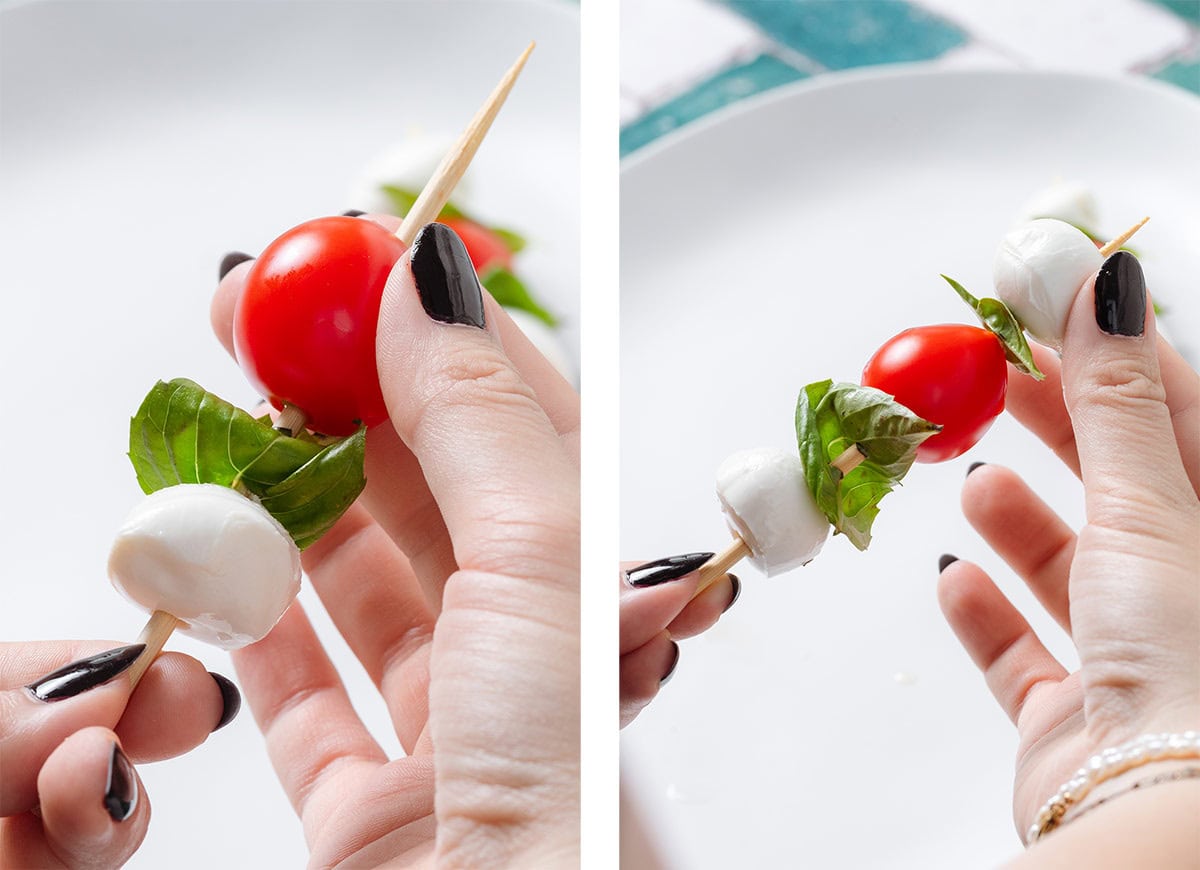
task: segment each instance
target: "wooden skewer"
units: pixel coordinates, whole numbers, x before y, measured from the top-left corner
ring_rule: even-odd
[[[719,579],[727,574],[730,568],[750,554],[749,545],[739,536],[735,535],[734,540],[726,550],[715,556],[703,565],[699,570],[699,581],[693,599]]]
[[[847,474],[868,458],[854,443],[841,453],[831,464],[841,472],[843,476]]]
[[[478,111],[459,139],[442,160],[430,181],[424,187],[395,234],[405,245],[410,245],[419,229],[437,218],[479,147],[516,81],[535,45],[532,41],[504,76],[485,103]]]
[[[536,44],[531,42],[505,74],[456,142],[444,157],[394,234],[407,246],[411,245],[419,229],[437,218],[472,160],[513,87]],[[301,431],[307,423],[307,415],[300,409],[287,404],[275,427],[292,435]]]
[[[175,616],[164,611],[156,610],[151,615],[135,643],[145,644],[145,648],[127,671],[131,691],[135,689],[143,675],[161,651],[168,638],[180,622]]]
[[[1107,258],[1118,250],[1139,230],[1151,219],[1147,216],[1120,235],[1110,241],[1099,250],[1102,257]]]

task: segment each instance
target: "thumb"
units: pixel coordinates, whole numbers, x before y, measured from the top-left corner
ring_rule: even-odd
[[[1131,253],[1120,251],[1107,258],[1098,273],[1083,286],[1072,307],[1063,346],[1063,391],[1079,450],[1081,472],[1087,495],[1088,522],[1129,529],[1143,529],[1196,501],[1183,467],[1160,372],[1154,320],[1140,263]]]

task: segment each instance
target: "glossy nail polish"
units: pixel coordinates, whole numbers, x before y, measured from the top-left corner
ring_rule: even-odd
[[[354,209],[350,209],[345,211],[341,213],[342,216],[353,217],[358,217],[367,213],[360,210]]]
[[[957,559],[959,558],[951,554],[943,554],[938,561],[938,571],[940,575],[950,565],[959,560]]]
[[[226,254],[222,259],[219,268],[219,280],[223,279],[232,269],[241,263],[255,259],[251,255],[236,251],[233,251]]]
[[[987,464],[983,462],[972,462],[969,466],[967,470],[966,475],[968,476],[976,470],[983,466]]]
[[[38,679],[25,687],[39,700],[48,702],[67,699],[112,680],[129,668],[145,648],[145,644],[134,644],[103,652],[68,664]]]
[[[1134,255],[1126,251],[1118,251],[1105,260],[1095,281],[1095,314],[1097,323],[1101,330],[1111,335],[1130,336],[1141,336],[1144,332],[1144,324],[1146,312],[1146,297],[1144,275],[1139,262]]]
[[[672,646],[674,650],[674,655],[667,671],[660,680],[660,687],[666,684],[673,676],[676,670],[679,661],[680,653],[680,648],[677,642],[671,641]]]
[[[118,745],[114,742],[109,760],[104,805],[111,818],[118,823],[128,819],[136,809],[138,797],[138,782],[132,764]]]
[[[721,613],[728,612],[740,597],[742,586],[740,579],[735,574],[729,574],[730,581],[732,589],[732,594],[729,601]]]
[[[241,695],[235,684],[227,678],[214,672],[208,672],[216,683],[221,693],[223,705],[222,713],[217,723],[211,731],[216,732],[231,722],[236,716],[240,710],[241,704]]]
[[[654,586],[680,578],[696,570],[713,557],[713,552],[697,552],[660,559],[629,569],[625,572],[627,582],[632,586],[639,588]]]
[[[465,246],[456,233],[445,224],[431,223],[422,228],[413,241],[410,260],[412,272],[421,302],[428,316],[436,321],[485,328],[485,321],[481,287]]]

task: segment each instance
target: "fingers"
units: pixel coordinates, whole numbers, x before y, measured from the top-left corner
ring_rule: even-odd
[[[0,754],[5,768],[0,778],[0,816],[30,810],[37,802],[37,774],[51,753],[70,735],[92,725],[116,729],[133,760],[157,760],[181,754],[201,744],[226,715],[225,696],[221,687],[197,660],[176,652],[157,657],[131,698],[125,672],[131,661],[96,655],[112,648],[111,643],[45,643],[0,645],[0,669],[4,690],[0,695]],[[44,701],[25,687],[28,683],[57,688],[58,700]],[[47,679],[48,674],[70,663],[69,676]]]
[[[411,755],[428,715],[429,645],[433,631],[433,616],[408,563],[392,541],[363,507],[355,505],[339,520],[332,530],[304,553],[305,569],[334,623],[385,699],[402,746]]]
[[[620,657],[620,723],[623,728],[653,699],[661,687],[673,675],[679,659],[679,647],[664,630],[636,649]]]
[[[962,508],[967,519],[993,549],[1027,584],[1041,603],[1058,623],[1070,633],[1069,592],[1069,575],[1076,544],[1075,533],[1012,470],[988,464],[969,472],[962,494]]]
[[[336,783],[368,776],[386,761],[383,751],[371,737],[354,711],[340,679],[298,603],[294,603],[265,639],[233,653],[245,697],[263,734],[270,758],[288,799],[303,822],[308,843],[314,843],[324,819],[329,817],[341,797]]]
[[[1079,459],[1075,441],[1075,433],[1064,402],[1060,363],[1056,354],[1041,345],[1030,344],[1038,366],[1046,375],[1045,381],[1038,382],[1028,377],[1010,376],[1006,404],[1012,416],[1050,447],[1076,475],[1080,474]],[[1160,373],[1176,441],[1193,491],[1200,492],[1200,377],[1167,341],[1159,336],[1156,341]]]
[[[150,808],[138,775],[113,732],[105,728],[90,727],[70,735],[48,758],[38,777],[41,817],[47,845],[64,864],[72,868],[108,868],[122,866],[142,843],[149,822]]]
[[[496,334],[487,327],[481,289],[460,239],[445,226],[433,223],[422,230],[412,247],[395,266],[383,293],[377,350],[381,383],[393,426],[418,460],[453,541],[456,561],[462,571],[517,578],[525,582],[575,585],[578,576],[579,496],[577,468],[536,394],[507,357]],[[441,589],[426,589],[432,600],[439,601]]]
[[[957,559],[942,570],[938,583],[938,598],[945,617],[964,648],[984,675],[988,687],[1010,720],[1016,723],[1028,698],[1041,685],[1058,682],[1066,677],[1066,671],[1047,651],[1026,621],[978,566]]]
[[[622,655],[642,646],[666,628],[674,640],[690,637],[709,629],[734,602],[740,593],[740,582],[730,574],[722,578],[697,595],[698,568],[711,557],[712,553],[696,553],[650,563],[629,562],[623,565],[620,580],[620,651]],[[647,575],[656,571],[656,576],[649,577],[650,585],[632,585],[631,578],[643,584]],[[655,570],[654,565],[664,565],[666,570]]]

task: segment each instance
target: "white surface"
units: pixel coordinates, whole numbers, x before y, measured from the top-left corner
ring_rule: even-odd
[[[1149,283],[1172,310],[1175,335],[1200,336],[1194,276],[1200,271],[1200,101],[1156,84],[1022,73],[900,73],[835,76],[781,90],[655,144],[626,164],[622,181],[622,558],[632,559],[723,547],[729,539],[713,491],[713,471],[728,452],[753,445],[794,446],[793,407],[801,385],[828,377],[856,381],[867,358],[885,339],[911,325],[972,319],[937,273],[953,275],[978,294],[988,292],[993,252],[1023,199],[1058,176],[1080,179],[1096,188],[1105,228],[1153,215],[1138,241]],[[979,460],[1016,467],[1073,524],[1082,518],[1079,486],[1051,454],[1007,416],[966,457],[940,465],[917,465],[902,488],[886,498],[867,554],[835,537],[810,566],[768,581],[745,568],[742,598],[713,631],[685,643],[672,682],[623,737],[623,772],[676,868],[795,866],[921,868],[991,867],[1020,849],[1009,808],[1015,735],[941,617],[934,597],[937,557],[945,551],[981,563],[1026,613],[1052,649],[1073,666],[1066,639],[962,519],[957,497],[968,463]]]
[[[231,248],[255,253],[280,232],[310,217],[345,210],[344,191],[363,163],[414,123],[459,130],[531,37],[539,45],[477,158],[474,169],[480,214],[524,231],[532,242],[519,261],[521,273],[568,323],[567,342],[578,349],[578,8],[564,2],[427,3],[92,3],[23,5],[0,12],[0,260],[5,300],[0,445],[6,457],[1,529],[4,557],[0,639],[71,637],[132,640],[145,619],[108,585],[104,565],[113,534],[141,494],[126,456],[128,419],[156,379],[186,376],[238,404],[254,403],[253,392],[209,332],[208,309],[219,260]],[[307,857],[300,829],[276,782],[247,709],[189,757],[140,767],[155,809],[149,837],[132,867],[300,867]],[[369,681],[340,640],[329,645],[373,731],[393,753],[398,746]],[[198,655],[211,669],[233,676],[228,655],[186,638],[173,638],[168,646]],[[326,638],[332,630],[307,586],[300,597]]]

